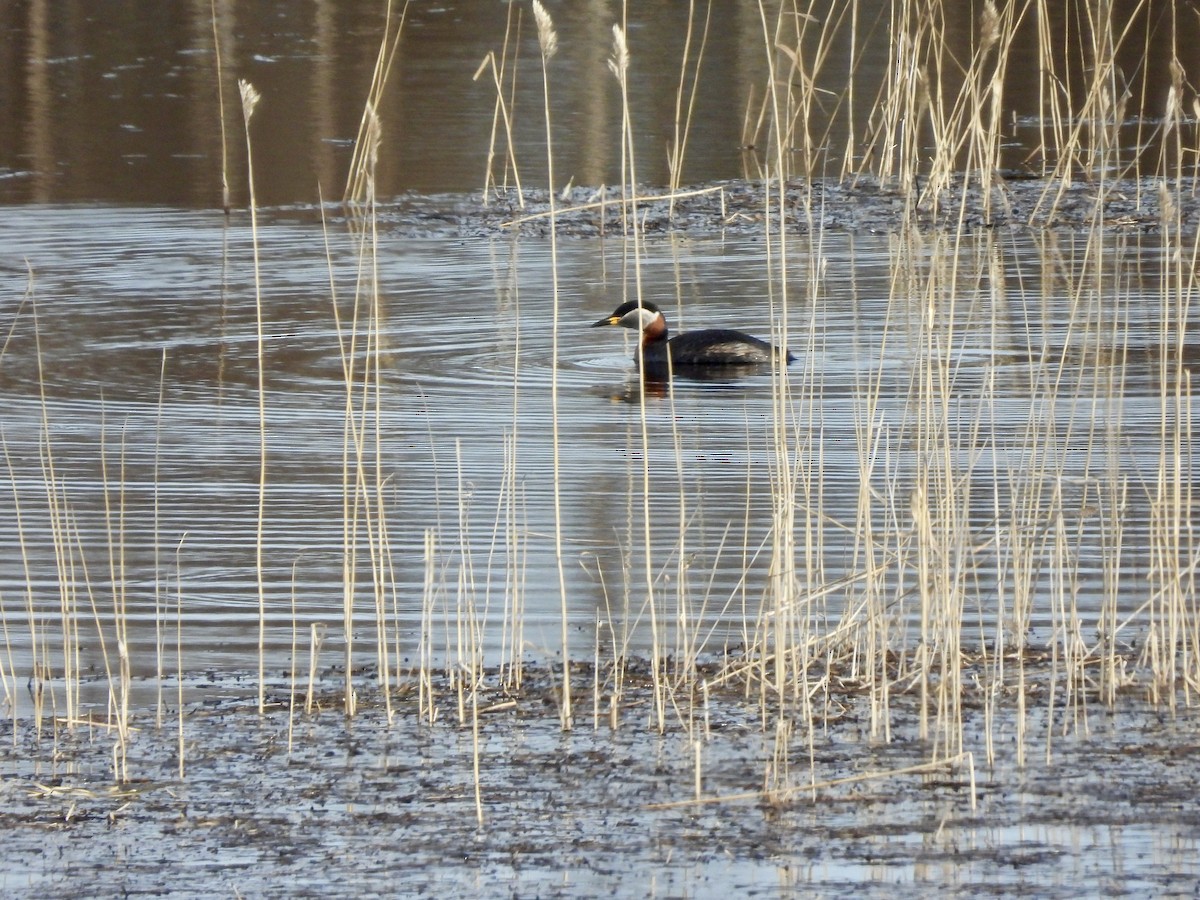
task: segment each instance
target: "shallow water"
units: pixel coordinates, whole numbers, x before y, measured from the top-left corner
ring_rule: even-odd
[[[185,667],[250,667],[257,658],[259,607],[255,552],[260,448],[252,249],[246,221],[166,208],[20,207],[0,223],[9,337],[0,366],[7,405],[3,596],[16,672],[26,671],[32,634],[63,648],[60,603],[75,609],[81,671],[100,671],[124,621],[134,673],[149,674],[181,644]],[[1074,621],[1089,631],[1115,592],[1119,617],[1131,616],[1148,597],[1150,490],[1160,446],[1158,251],[1129,236],[1107,239],[1100,273],[1122,292],[1113,302],[1093,282],[1091,257],[1075,254],[1071,238],[982,234],[961,243],[958,296],[937,301],[945,327],[922,332],[923,304],[894,293],[897,258],[942,259],[949,245],[934,236],[902,248],[889,236],[830,235],[789,244],[789,344],[802,358],[792,366],[790,411],[802,492],[797,555],[810,590],[860,572],[862,475],[884,499],[872,505],[876,528],[905,540],[927,393],[915,383],[931,353],[945,356],[953,467],[969,480],[970,586],[963,613],[992,635],[1012,607],[1011,529],[1027,528],[1037,547],[1028,626],[1044,639],[1061,616],[1051,578],[1070,579]],[[415,238],[383,232],[375,259],[382,288],[378,430],[368,434],[387,529],[387,618],[399,659],[416,659],[423,607],[432,608],[432,646],[439,656],[470,652],[454,621],[475,621],[480,651],[493,663],[513,640],[505,625],[524,621],[523,648],[537,659],[559,652],[562,604],[555,551],[550,246],[540,239]],[[627,332],[587,327],[631,289],[633,268],[622,241],[570,237],[559,242],[558,453],[564,580],[573,653],[590,656],[597,641],[644,652],[650,640],[642,517],[645,474],[651,477],[650,559],[664,646],[693,633],[712,651],[751,636],[763,609],[772,512],[772,387],[769,374],[650,387],[644,440]],[[339,219],[324,232],[315,210],[267,212],[260,223],[267,469],[262,565],[268,666],[281,667],[315,622],[331,628],[326,653],[343,646],[344,380],[329,272],[348,342],[358,257],[356,231]],[[778,288],[767,276],[767,246],[755,237],[706,234],[648,240],[640,271],[646,297],[664,305],[675,328],[730,324],[769,335]],[[375,611],[363,536],[352,632],[364,660],[372,660]],[[1114,530],[1108,491],[1125,489],[1119,582],[1105,582],[1104,554]],[[829,628],[855,596],[852,586],[826,596],[812,614]],[[1059,510],[1066,549],[1050,546],[1046,510]],[[902,623],[919,608],[902,597],[893,611]],[[891,589],[905,591],[906,566],[899,565]],[[1030,493],[1060,498],[1023,506]],[[1022,526],[1022,508],[1039,514]]]

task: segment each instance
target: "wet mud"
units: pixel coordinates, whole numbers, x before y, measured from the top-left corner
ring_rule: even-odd
[[[0,881],[5,896],[317,897],[322,896],[777,896],[793,892],[831,897],[1037,895],[1194,896],[1200,881],[1200,812],[1193,789],[1200,772],[1200,720],[1191,708],[1168,713],[1127,696],[1112,711],[1089,699],[1066,710],[1034,691],[1026,699],[1025,765],[1016,765],[1017,702],[1011,687],[989,714],[982,690],[967,693],[962,731],[968,756],[951,765],[926,765],[950,755],[934,736],[919,738],[920,693],[895,693],[888,715],[891,740],[871,736],[870,698],[862,686],[837,676],[806,717],[800,708],[764,713],[756,692],[731,689],[673,697],[662,734],[656,728],[651,684],[634,666],[613,723],[611,696],[595,696],[589,667],[573,670],[576,722],[568,733],[560,725],[558,677],[553,668],[530,668],[520,690],[504,690],[491,672],[478,698],[477,727],[469,699],[460,722],[457,687],[445,678],[432,683],[441,716],[432,724],[421,718],[416,681],[405,681],[394,694],[391,721],[370,676],[358,677],[359,713],[352,719],[342,714],[338,672],[330,672],[313,712],[279,683],[261,716],[244,677],[218,678],[187,686],[210,697],[165,712],[160,726],[149,713],[137,715],[127,749],[128,781],[113,780],[115,735],[103,728],[50,726],[37,738],[30,722],[10,723],[0,762],[6,870]],[[985,738],[991,732],[996,762],[988,765]],[[180,720],[185,774],[179,776]],[[1048,673],[1026,671],[1030,684]]]
[[[930,192],[925,178],[908,191],[870,181],[798,180],[787,183],[784,193],[784,226],[791,234],[832,230],[856,233],[889,233],[911,225],[924,230],[1049,229],[1090,233],[1094,231],[1157,232],[1167,228],[1193,234],[1200,225],[1200,202],[1192,184],[1156,179],[1120,179],[1104,183],[1081,181],[1063,184],[1012,172],[997,177],[990,191],[958,177],[942,191]],[[379,208],[380,218],[392,231],[420,236],[521,234],[540,235],[549,233],[550,201],[545,190],[501,190],[485,204],[478,195],[410,196]],[[641,233],[692,232],[763,233],[771,200],[771,225],[779,225],[778,187],[768,199],[765,182],[742,180],[682,188],[672,201],[666,188],[643,187],[636,205]],[[555,199],[555,222],[560,234],[585,237],[624,232],[621,188],[571,187]]]

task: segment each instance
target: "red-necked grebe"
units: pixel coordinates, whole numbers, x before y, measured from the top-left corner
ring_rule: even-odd
[[[796,358],[790,351],[781,351],[766,341],[733,329],[705,329],[683,333],[669,339],[666,319],[658,307],[648,302],[627,301],[609,315],[594,323],[592,327],[617,326],[641,330],[641,356],[645,370],[666,370],[669,363],[672,370],[697,370],[721,367],[751,367],[770,363],[775,356],[781,358],[786,365]]]

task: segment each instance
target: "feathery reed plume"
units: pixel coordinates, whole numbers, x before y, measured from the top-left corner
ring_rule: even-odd
[[[556,54],[558,46],[558,39],[550,15],[539,0],[533,0],[532,5],[537,27],[540,52],[545,63]]]

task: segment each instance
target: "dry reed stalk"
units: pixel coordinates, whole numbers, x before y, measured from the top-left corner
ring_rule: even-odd
[[[1149,0],[1139,0],[1123,24],[1113,20],[1114,9],[1110,3],[1096,7],[1084,5],[1086,27],[1079,29],[1079,48],[1082,71],[1088,79],[1086,94],[1077,107],[1067,87],[1068,98],[1062,116],[1075,123],[1069,128],[1056,123],[1055,166],[1050,172],[1046,187],[1031,213],[1031,217],[1053,218],[1067,188],[1078,174],[1099,181],[1099,209],[1108,190],[1108,172],[1119,164],[1120,132],[1126,113],[1125,109],[1128,97],[1117,62],[1117,54],[1131,34],[1132,28]],[[1042,56],[1048,78],[1054,79],[1056,87],[1070,84],[1070,77],[1055,78],[1057,48],[1043,49]],[[1069,65],[1070,53],[1062,55]],[[1055,118],[1060,110],[1055,106]]]
[[[125,441],[122,433],[117,484],[117,525],[113,525],[113,512],[110,497],[106,439],[105,415],[102,409],[100,453],[101,480],[112,611],[111,618],[117,651],[118,671],[115,685],[109,664],[100,617],[93,599],[92,604],[101,651],[109,679],[109,691],[117,728],[118,739],[114,749],[114,758],[117,764],[114,774],[118,781],[128,780],[125,764],[130,712],[129,708],[130,670],[125,564]],[[76,528],[76,537],[79,548],[79,563],[84,573],[84,581],[90,600],[92,596],[82,541]],[[70,687],[70,671],[66,671],[67,695],[71,699],[75,693]],[[68,707],[79,708],[76,700],[68,703]]]
[[[524,209],[525,201],[520,181],[512,130],[512,104],[505,101],[504,85],[514,14],[517,18],[518,39],[514,44],[514,54],[519,50],[520,21],[524,10],[513,3],[508,10],[505,33],[498,66],[494,52],[489,52],[474,74],[473,80],[477,81],[486,68],[490,70],[496,91],[496,101],[490,135],[484,187],[481,201],[486,206],[489,202],[489,194],[492,185],[496,184],[493,168],[497,127],[503,121],[506,138],[505,186],[510,165],[515,185],[518,206]],[[515,59],[511,77],[511,90],[515,98],[517,69]]]
[[[917,657],[921,694],[919,735],[934,742],[934,759],[940,751],[952,756],[961,750],[961,624],[965,586],[962,582],[970,538],[965,532],[965,500],[958,488],[960,476],[954,463],[958,444],[951,420],[953,348],[955,344],[955,304],[956,254],[933,249],[929,255],[935,261],[945,256],[948,261],[925,272],[909,272],[909,294],[921,298],[916,367],[910,395],[915,414],[913,448],[916,469],[911,504],[920,606],[920,641]],[[906,236],[914,249],[920,237],[912,230]],[[934,245],[946,242],[941,236],[933,237]],[[935,714],[931,729],[929,717],[931,706]]]
[[[816,176],[826,167],[830,151],[829,138],[836,121],[841,99],[826,113],[822,98],[833,93],[817,86],[824,68],[836,46],[836,40],[848,14],[851,18],[851,45],[852,49],[857,23],[857,0],[820,9],[815,15],[818,4],[810,1],[805,9],[793,0],[779,7],[770,39],[779,62],[773,61],[770,68],[771,85],[764,98],[781,93],[784,99],[782,122],[774,119],[775,108],[768,117],[766,103],[760,121],[770,121],[772,128],[783,132],[767,142],[771,146],[780,140],[787,151],[784,168],[778,173],[787,178],[798,173],[808,177]],[[815,139],[810,129],[824,112],[826,120],[824,134]],[[851,72],[845,80],[847,92],[852,89],[854,64],[851,50]],[[793,166],[791,159],[797,155],[801,158],[799,167]],[[847,132],[852,135],[854,128],[852,123]]]
[[[304,709],[306,715],[311,714],[315,706],[316,683],[320,653],[327,634],[327,625],[315,622],[310,624],[308,659],[308,668]]]
[[[890,5],[888,30],[891,35],[885,78],[868,116],[868,133],[865,141],[864,162],[873,164],[875,177],[885,183],[897,183],[901,191],[910,196],[915,184],[918,162],[921,158],[921,126],[932,103],[930,81],[927,69],[928,61],[922,44],[930,23],[923,22],[913,0],[905,0]]]
[[[854,542],[849,570],[873,573],[862,580],[861,595],[848,588],[845,599],[851,604],[859,596],[865,609],[866,674],[871,694],[870,734],[876,739],[891,740],[889,652],[892,648],[891,615],[888,610],[888,579],[896,574],[887,561],[896,557],[891,544],[900,542],[900,529],[895,517],[895,492],[884,494],[878,485],[894,485],[897,477],[889,468],[896,455],[891,445],[894,439],[881,406],[886,357],[890,344],[892,322],[890,318],[885,321],[878,349],[871,348],[877,360],[862,377],[856,376],[853,414],[858,466],[858,485],[855,522],[852,531]],[[851,284],[852,296],[857,303],[857,287]]]
[[[465,684],[473,696],[477,693],[483,669],[482,648],[482,633],[486,624],[479,614],[478,608],[474,558],[469,520],[469,502],[472,492],[465,482],[461,451],[461,439],[455,438],[455,467],[457,482],[458,555],[459,559],[455,616],[456,636],[454,669],[458,674],[460,686]],[[460,724],[465,724],[465,708],[460,704]]]
[[[393,617],[398,609],[385,499],[387,479],[383,471],[382,403],[384,320],[378,265],[378,243],[376,177],[382,130],[378,116],[370,106],[364,112],[365,129],[360,140],[358,204],[363,214],[350,222],[359,232],[354,246],[358,263],[350,322],[344,322],[340,313],[327,234],[326,249],[335,322],[342,365],[344,389],[342,474],[343,496],[343,624],[345,659],[344,707],[347,715],[354,715],[358,701],[353,686],[353,638],[360,544],[366,548],[374,613],[376,659],[388,721],[394,717],[391,694],[392,667],[388,636],[389,600]]]
[[[792,433],[792,400],[787,366],[777,358],[772,360],[772,426],[771,437],[772,521],[767,593],[771,628],[763,637],[761,657],[772,656],[774,665],[769,684],[776,698],[786,697],[789,687],[798,694],[806,694],[801,685],[807,674],[807,660],[792,651],[807,648],[808,620],[795,617],[799,588],[795,570],[797,562],[795,532],[797,478],[803,477],[793,458]],[[774,78],[770,79],[767,97],[772,136],[771,161],[765,171],[764,213],[770,314],[773,337],[785,347],[788,340],[788,243],[783,239],[786,229],[785,175],[788,165],[787,112]],[[772,67],[778,42],[769,25],[765,5],[757,3],[768,69]],[[799,664],[795,669],[788,666],[793,660]]]
[[[480,622],[479,640],[482,644],[482,633],[486,628],[487,613],[491,605],[490,596],[496,548],[500,545],[504,566],[504,593],[501,612],[499,660],[498,667],[501,684],[510,689],[519,689],[522,678],[523,620],[524,608],[524,544],[519,527],[518,503],[519,481],[515,435],[507,430],[503,435],[503,460],[500,485],[488,559],[485,583],[484,621]]]
[[[358,477],[364,493],[363,510],[368,542],[376,625],[376,661],[388,723],[394,720],[391,692],[391,669],[388,640],[388,604],[389,586],[395,609],[395,580],[388,534],[385,498],[386,479],[383,469],[382,400],[384,315],[378,267],[379,242],[377,208],[376,173],[382,129],[377,117],[372,114],[367,132],[368,151],[364,168],[370,255],[369,356],[364,371],[362,410],[362,430],[372,438],[373,482],[368,487],[362,474]]]
[[[59,589],[61,614],[72,614],[65,592],[69,582],[67,557],[70,542],[66,539],[65,515],[59,497],[45,383],[44,364],[37,304],[33,292],[33,275],[30,269],[27,293],[34,337],[40,417],[39,463],[45,488],[48,519]],[[48,635],[37,627],[29,565],[26,561],[25,543],[22,537],[22,554],[27,582],[26,597],[33,661],[30,680],[36,736],[39,742],[42,738],[44,686],[53,675],[47,647]],[[70,665],[73,643],[69,627],[71,619],[64,615],[64,665]],[[14,498],[17,487],[14,480]]]
[[[293,750],[297,687],[297,649],[298,639],[296,597],[297,575],[299,563],[299,558],[293,561],[289,596],[290,600],[290,636],[289,659],[288,694],[287,713],[288,717],[287,744],[287,752],[290,759]]]
[[[634,136],[628,86],[630,56],[624,29],[619,25],[613,24],[613,51],[607,63],[620,88],[622,117],[621,134],[622,213],[630,242],[626,246],[632,265],[635,298],[640,306],[643,298],[641,229],[639,222]],[[651,635],[651,667],[654,725],[660,733],[666,728],[666,685],[663,679],[663,646],[660,632],[658,604],[653,575],[654,567],[651,532],[651,502],[653,494],[650,470],[650,443],[645,379],[638,378],[638,401],[641,453],[642,540],[645,563],[646,591],[645,605],[649,612]],[[643,371],[642,346],[640,340],[636,346],[637,370]]]
[[[383,32],[362,116],[348,173],[343,199],[344,203],[353,204],[362,201],[367,185],[367,167],[370,155],[377,150],[377,137],[372,135],[372,130],[378,127],[377,115],[394,61],[399,49],[410,0],[405,0],[393,33],[394,0],[387,0]]]
[[[427,528],[424,535],[424,584],[419,644],[419,670],[418,674],[419,694],[419,716],[431,725],[436,721],[437,713],[433,691],[432,668],[432,629],[433,611],[436,601],[436,556],[437,546],[435,529]]]
[[[154,588],[153,614],[154,622],[156,697],[155,709],[156,725],[162,727],[164,710],[165,646],[164,623],[165,612],[161,576],[162,568],[160,554],[162,543],[160,527],[160,478],[161,442],[166,383],[167,352],[164,347],[161,356],[159,378],[159,387],[155,418],[155,439],[154,448],[152,516]]]
[[[221,164],[222,208],[227,218],[231,213],[231,201],[228,174],[228,153],[224,99],[224,85],[221,50],[216,5],[216,0],[211,0],[210,5],[213,34],[217,89],[219,121],[221,141]]]
[[[553,141],[552,137],[549,62],[556,52],[558,39],[550,15],[538,0],[533,0],[533,9],[537,26],[542,71],[548,189],[550,209],[549,220],[552,308],[551,391],[552,491],[553,496],[555,557],[561,605],[562,699],[560,714],[563,731],[571,731],[573,720],[570,674],[569,631],[569,611],[563,554],[563,529],[562,524],[558,390],[558,345],[559,289],[557,236]]]
[[[17,747],[19,730],[18,724],[19,720],[18,700],[16,690],[17,680],[16,665],[7,613],[3,604],[0,602],[0,630],[3,636],[4,652],[0,659],[0,685],[3,691],[3,706],[7,707],[12,726],[13,748]]]
[[[33,666],[30,676],[30,685],[36,685],[40,681],[37,665],[37,649],[39,640],[40,628],[33,598],[33,584],[27,535],[17,476],[13,466],[13,461],[4,429],[0,426],[0,444],[3,450],[6,471],[9,475],[13,504],[13,520],[24,585],[23,598]],[[16,668],[8,638],[7,619],[5,615],[5,640],[9,663],[8,669],[16,685]],[[11,703],[15,742],[18,717],[15,696]],[[35,721],[40,722],[40,717],[35,715]]]
[[[177,738],[178,776],[181,781],[185,778],[186,764],[184,720],[185,715],[184,694],[183,627],[183,598],[181,553],[187,534],[180,537],[175,549],[176,599],[175,634],[176,668]]]
[[[265,346],[262,303],[256,201],[250,121],[261,96],[251,84],[243,79],[239,81],[247,155],[247,170],[255,294],[257,382],[259,436],[259,470],[255,544],[255,566],[258,607],[258,705],[260,714],[265,713],[265,654],[266,602],[264,576],[263,553],[266,505],[267,465],[267,434],[265,368]]]
[[[481,767],[481,755],[479,735],[479,718],[480,712],[478,703],[479,695],[479,686],[473,677],[471,696],[472,762],[473,785],[476,819],[478,826],[482,827],[484,823],[484,816],[482,798]]]
[[[695,0],[689,0],[688,17],[684,49],[681,58],[679,83],[676,93],[674,124],[674,138],[668,150],[669,185],[672,196],[669,209],[669,218],[674,216],[674,196],[681,184],[684,158],[698,91],[700,72],[709,33],[712,9],[712,0],[708,0],[703,27],[693,69],[690,90],[687,89],[688,62],[693,38],[695,11]],[[685,113],[683,100],[686,90],[688,96]]]
[[[634,208],[654,202],[668,201],[673,204],[676,200],[711,194],[720,194],[724,204],[725,185],[698,188],[681,191],[671,191],[667,193],[637,194],[636,189],[625,185],[622,203]],[[602,196],[600,200],[567,207],[554,207],[554,213],[556,217],[595,209],[606,210],[613,202],[602,195],[606,192],[602,189],[598,191]],[[549,209],[523,216],[500,223],[501,228],[511,228],[531,222],[549,218],[551,214]],[[608,230],[601,226],[600,231],[602,237]]]
[[[1196,537],[1194,532],[1192,414],[1191,373],[1187,362],[1191,303],[1196,286],[1196,264],[1200,250],[1200,238],[1193,237],[1191,247],[1184,245],[1182,214],[1169,185],[1181,186],[1184,176],[1182,92],[1182,67],[1173,59],[1172,71],[1174,82],[1168,94],[1164,146],[1171,179],[1160,182],[1162,284],[1157,343],[1158,423],[1159,450],[1151,499],[1150,546],[1151,630],[1157,635],[1157,653],[1152,662],[1155,695],[1161,692],[1172,711],[1176,703],[1176,685],[1183,682],[1187,698],[1200,684],[1200,644],[1200,615],[1195,606]]]
[[[345,661],[344,708],[349,714],[354,703],[351,681],[353,642],[354,599],[357,585],[360,507],[360,476],[364,469],[364,442],[358,424],[358,404],[355,399],[359,377],[359,348],[363,330],[360,324],[362,318],[363,268],[368,257],[361,240],[356,246],[357,269],[350,323],[342,320],[324,205],[320,204],[322,230],[329,280],[330,298],[341,364],[344,390],[342,452],[342,586],[343,628],[345,640]],[[374,124],[372,146],[378,148],[378,119],[367,115],[364,121]],[[310,671],[310,686],[305,708],[306,713],[311,710],[314,671]],[[364,392],[369,384],[369,371],[364,369],[362,379]],[[371,330],[369,320],[366,329],[369,343]],[[315,655],[309,659],[315,665]]]

